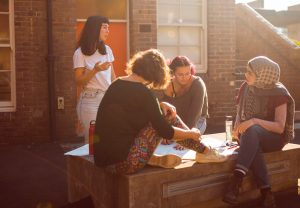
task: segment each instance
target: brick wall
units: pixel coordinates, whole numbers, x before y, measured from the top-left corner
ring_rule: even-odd
[[[56,77],[55,76],[56,88],[56,97],[64,97],[65,105],[64,110],[56,110],[56,121],[57,135],[59,140],[74,138],[75,136],[76,112],[76,86],[74,77],[73,64],[72,57],[75,50],[76,44],[75,34],[76,30],[76,18],[75,14],[76,2],[75,0],[53,0],[53,44],[55,60],[55,64],[54,65]]]
[[[208,69],[207,74],[202,75],[206,83],[208,90],[210,121],[210,123],[213,123],[224,120],[225,115],[235,115],[234,94],[234,87],[232,82],[235,78],[233,74],[235,66],[235,59],[236,41],[235,37],[236,33],[235,28],[235,5],[234,0],[225,0],[221,1],[215,0],[208,0],[208,4]]]
[[[47,71],[45,58],[47,53],[46,40],[46,23],[45,25],[46,16],[45,7],[46,9],[45,1],[34,1],[34,2],[27,0],[15,0],[15,28],[16,62],[16,103],[17,105],[16,112],[12,113],[0,113],[0,118],[1,122],[0,127],[1,137],[1,142],[13,142],[29,141],[34,142],[43,139],[48,140],[48,121],[49,120],[48,105]]]
[[[230,86],[230,82],[236,78],[231,74],[234,72],[235,60],[235,25],[234,0],[225,0],[221,1],[215,0],[209,0],[208,3],[208,73],[201,75],[205,81],[208,89],[209,97],[209,111],[212,118],[220,119],[223,120],[225,115],[232,114],[235,110],[233,99],[234,97],[234,86]],[[153,47],[157,47],[157,33],[156,29],[157,25],[156,20],[156,1],[136,0],[130,0],[130,47],[131,55],[137,51]],[[141,24],[151,24],[151,32],[140,32]]]
[[[129,31],[130,43],[130,54],[131,56],[138,51],[157,47],[157,41],[156,16],[156,0],[130,0],[129,9],[129,16],[130,26]]]
[[[237,61],[244,62],[246,64],[249,59],[259,55],[264,55],[269,57],[278,63],[281,68],[281,81],[288,89],[294,98],[296,105],[296,109],[300,109],[300,84],[299,80],[300,74],[300,50],[294,45],[284,36],[278,33],[275,28],[266,21],[263,17],[256,13],[245,5],[239,5],[237,9],[236,21],[237,25]]]
[[[249,58],[258,55],[265,55],[269,56],[280,64],[282,71],[282,81],[290,90],[296,101],[297,108],[299,108],[300,88],[297,78],[299,74],[299,53],[284,44],[282,40],[276,39],[274,35],[264,36],[269,33],[255,23],[255,19],[247,23],[240,18],[236,17],[234,0],[208,0],[208,73],[200,75],[205,79],[208,90],[209,102],[210,122],[223,121],[225,115],[235,115],[235,109],[234,101],[235,91],[234,82],[236,78],[233,74],[237,65],[244,65]],[[17,101],[17,111],[12,113],[0,113],[0,142],[20,143],[25,142],[40,142],[49,140],[49,108],[47,63],[45,59],[47,55],[46,1],[15,0],[16,65]],[[65,100],[65,110],[56,110],[57,135],[59,140],[66,139],[74,137],[76,116],[75,110],[76,102],[74,75],[72,68],[72,57],[75,47],[75,31],[76,27],[75,8],[75,0],[53,0],[53,44],[55,60],[54,66],[56,77],[56,96],[62,96]],[[129,0],[129,19],[130,51],[131,55],[140,50],[157,47],[156,14],[156,0]]]
[[[6,113],[0,112],[0,143],[16,143],[43,142],[49,140],[49,107],[48,84],[48,77],[46,57],[47,57],[47,46],[46,1],[42,0],[14,0],[15,16],[15,34],[16,56],[16,90],[17,104],[16,112]],[[57,112],[57,122],[59,138],[65,138],[74,135],[75,105],[75,92],[73,80],[72,61],[71,57],[74,49],[75,31],[75,19],[72,17],[73,13],[74,2],[70,0],[60,1],[58,0],[54,2],[54,23],[53,27],[54,33],[54,47],[56,79],[56,94],[65,97],[65,110]]]

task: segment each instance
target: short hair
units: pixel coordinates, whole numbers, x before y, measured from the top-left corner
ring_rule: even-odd
[[[195,69],[195,65],[191,62],[189,58],[185,56],[176,56],[171,62],[169,66],[171,70],[174,73],[175,72],[177,67],[181,67],[190,66],[191,68],[191,74],[194,75],[196,71]]]
[[[80,38],[78,42],[78,46],[76,47],[80,47],[83,54],[89,56],[95,53],[96,50],[98,50],[100,54],[105,55],[107,54],[105,44],[101,39],[99,42],[100,29],[101,31],[102,24],[109,24],[109,20],[105,17],[101,16],[89,16],[87,20],[81,33]]]
[[[166,62],[165,58],[161,52],[156,49],[148,49],[150,50],[141,51],[135,54],[127,64],[126,73],[130,74],[134,73],[140,76],[144,79],[149,82],[149,84],[150,88],[157,89],[163,89],[168,85],[170,78],[169,68]]]

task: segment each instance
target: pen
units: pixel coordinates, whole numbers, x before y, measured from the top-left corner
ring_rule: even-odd
[[[227,149],[230,149],[240,146],[238,145],[234,145],[232,146],[231,146]]]

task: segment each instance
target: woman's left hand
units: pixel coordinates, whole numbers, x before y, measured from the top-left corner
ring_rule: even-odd
[[[161,143],[159,144],[164,145],[169,145],[175,142],[172,140],[162,139]],[[182,145],[178,144],[176,144],[173,148],[177,150],[184,150],[185,149]]]
[[[112,64],[111,62],[106,62],[100,63],[102,62],[97,62],[94,67],[94,68],[97,72],[102,71],[104,71],[108,69]]]
[[[247,129],[255,124],[253,119],[250,119],[241,123],[237,126],[236,130],[239,134],[243,134]]]
[[[176,144],[174,148],[174,149],[178,150],[182,151],[180,150],[185,150],[185,149],[182,145],[178,144]]]
[[[166,102],[161,102],[160,104],[161,110],[162,108],[163,113],[166,117],[168,120],[172,120],[175,119],[176,115],[177,115],[175,106],[172,105]]]

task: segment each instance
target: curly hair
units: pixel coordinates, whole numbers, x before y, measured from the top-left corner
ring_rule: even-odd
[[[170,78],[169,67],[167,66],[165,58],[161,52],[156,49],[148,49],[150,50],[141,51],[135,54],[127,64],[126,73],[129,75],[133,73],[140,76],[144,79],[149,82],[149,84],[150,88],[157,89],[164,89],[168,84],[170,80]]]

